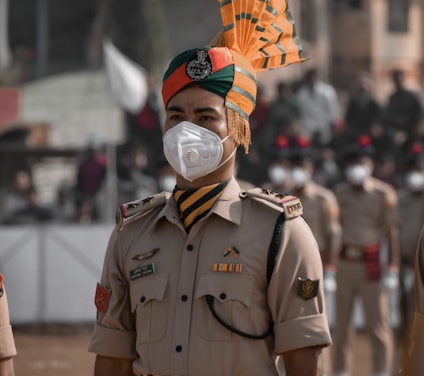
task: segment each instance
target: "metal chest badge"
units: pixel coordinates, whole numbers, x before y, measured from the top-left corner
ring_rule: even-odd
[[[312,280],[308,278],[304,279],[300,278],[298,278],[298,288],[297,292],[299,297],[306,300],[313,298],[317,296],[319,284],[319,280]]]

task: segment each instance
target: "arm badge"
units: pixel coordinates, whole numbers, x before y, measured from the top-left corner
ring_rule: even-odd
[[[317,296],[319,284],[319,280],[312,280],[308,278],[306,279],[299,278],[298,281],[298,291],[297,289],[298,296],[305,300],[308,300]]]
[[[99,313],[100,312],[106,312],[108,308],[110,298],[111,294],[111,290],[106,288],[98,283],[97,284],[96,288],[95,301],[95,305]]]

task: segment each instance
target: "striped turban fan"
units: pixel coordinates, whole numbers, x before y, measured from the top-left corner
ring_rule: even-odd
[[[243,145],[247,154],[250,143],[249,115],[254,111],[256,96],[256,72],[280,67],[295,63],[304,61],[303,51],[294,28],[294,22],[290,14],[286,0],[218,0],[223,29],[208,46],[189,50],[181,53],[172,60],[163,78],[162,97],[166,108],[171,97],[180,91],[191,86],[199,86],[224,98],[227,111],[228,132],[237,144]]]

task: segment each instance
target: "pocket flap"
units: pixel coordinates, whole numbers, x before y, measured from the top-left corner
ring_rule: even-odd
[[[244,275],[237,273],[205,273],[200,276],[195,298],[198,298],[209,295],[222,302],[230,300],[235,300],[240,302],[247,307],[250,307],[254,285],[254,276]]]
[[[157,275],[153,277],[145,278],[140,278],[136,280],[131,282],[130,287],[130,292],[132,311],[134,311],[137,305],[144,305],[153,300],[164,301],[168,282],[168,275],[162,274],[164,275]]]

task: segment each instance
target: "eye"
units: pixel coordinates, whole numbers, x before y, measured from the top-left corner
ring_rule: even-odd
[[[182,121],[183,118],[182,117],[180,114],[172,114],[168,116],[168,120],[177,121]]]
[[[203,115],[200,117],[200,121],[205,122],[212,121],[215,119],[211,116],[207,115]]]

